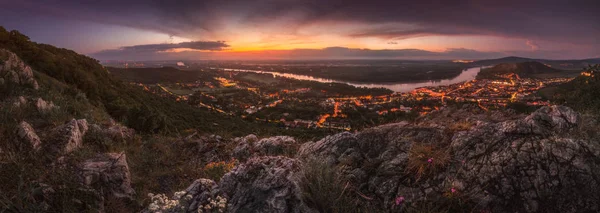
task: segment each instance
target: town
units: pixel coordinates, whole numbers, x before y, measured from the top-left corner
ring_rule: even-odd
[[[539,89],[570,81],[573,78],[549,78],[543,79],[521,78],[517,75],[499,76],[495,79],[478,79],[445,86],[429,87],[421,87],[409,92],[393,92],[389,90],[378,90],[363,88],[357,88],[344,84],[311,82],[273,76],[269,74],[245,73],[213,68],[205,71],[215,75],[211,78],[205,78],[193,82],[145,84],[141,83],[133,83],[152,93],[171,99],[232,116],[237,116],[251,121],[274,123],[286,128],[323,128],[347,131],[405,119],[415,118],[450,105],[463,104],[475,104],[484,110],[503,108],[517,103],[529,106],[541,106],[550,104],[537,93]],[[345,92],[351,87],[352,91]]]

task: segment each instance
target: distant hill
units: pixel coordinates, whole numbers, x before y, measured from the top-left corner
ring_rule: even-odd
[[[501,76],[509,75],[513,73],[517,75],[522,78],[542,78],[557,77],[576,76],[579,72],[561,70],[553,68],[539,62],[529,61],[531,62],[509,63],[502,63],[494,66],[490,68],[483,69],[477,74],[477,79],[490,79],[505,78]]]
[[[122,80],[130,82],[135,82],[147,84],[151,84],[165,82],[173,83],[188,82],[193,82],[199,80],[212,81],[214,76],[212,73],[199,71],[192,71],[182,70],[175,68],[171,67],[153,68],[121,68],[107,67],[108,71],[113,75]]]
[[[512,57],[508,57],[496,59],[491,59],[481,60],[470,63],[470,65],[483,66],[488,66],[500,64],[505,63],[512,63],[535,62],[539,62],[547,65],[554,68],[565,70],[581,70],[585,68],[589,65],[598,64],[600,63],[600,58],[595,58],[579,60],[559,60],[537,59],[527,58],[511,56]]]

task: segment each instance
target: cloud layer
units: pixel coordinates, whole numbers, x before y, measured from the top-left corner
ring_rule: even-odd
[[[277,20],[286,20],[285,28],[291,30],[308,25],[327,21],[336,22],[351,22],[372,24],[392,23],[383,27],[372,29],[358,29],[350,35],[359,37],[374,36],[390,38],[403,38],[430,35],[492,35],[532,39],[557,40],[565,40],[574,43],[596,42],[600,32],[600,16],[596,9],[600,7],[600,1],[594,0],[525,0],[449,0],[445,1],[429,0],[417,0],[401,1],[379,0],[364,1],[354,0],[333,0],[329,1],[311,0],[185,0],[178,1],[158,0],[151,1],[143,0],[115,0],[93,1],[67,0],[23,0],[18,2],[12,2],[2,6],[32,10],[50,14],[158,31],[173,35],[193,37],[200,33],[208,33],[221,30],[221,26],[228,22],[235,22],[239,25],[266,25]]]
[[[454,0],[408,0],[404,1],[380,0],[222,0],[181,0],[177,1],[165,0],[105,0],[101,1],[75,0],[21,0],[19,1],[0,1],[0,8],[43,15],[57,19],[81,20],[109,25],[122,26],[172,35],[193,40],[227,40],[233,50],[239,46],[232,45],[237,41],[227,37],[235,33],[235,39],[246,39],[263,34],[269,34],[259,41],[270,42],[269,38],[288,38],[307,43],[311,42],[302,39],[310,36],[314,37],[333,34],[339,38],[356,39],[379,39],[380,43],[389,45],[394,48],[407,48],[400,45],[402,40],[426,37],[439,36],[449,38],[471,36],[488,36],[505,39],[519,40],[520,51],[528,50],[536,52],[565,50],[591,56],[600,55],[600,14],[597,10],[600,6],[600,1],[596,0]],[[137,46],[130,49],[121,47],[120,51],[173,49],[162,44]],[[218,50],[229,47],[218,45],[226,43],[206,44],[199,43],[199,49],[204,49],[208,44],[209,50]],[[456,48],[450,41],[446,41],[445,46],[437,49]],[[495,47],[506,46],[501,41],[488,43]],[[389,54],[389,49],[379,52],[371,52],[367,54]],[[487,49],[481,45],[470,49]],[[361,51],[353,51],[347,51],[351,55]],[[407,50],[395,50],[402,53]]]

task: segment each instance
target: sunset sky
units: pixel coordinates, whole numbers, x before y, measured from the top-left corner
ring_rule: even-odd
[[[430,1],[426,0],[396,1],[370,0],[366,1],[342,0],[329,1],[321,0],[199,0],[168,1],[132,0],[0,0],[0,25],[9,30],[18,30],[27,35],[34,41],[71,49],[102,60],[115,59],[132,60],[201,59],[470,59],[493,58],[515,55],[525,57],[562,59],[600,58],[600,0],[502,0]]]

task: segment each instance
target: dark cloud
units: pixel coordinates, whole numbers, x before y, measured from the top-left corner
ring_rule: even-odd
[[[119,50],[126,51],[153,51],[153,52],[170,50],[172,49],[183,48],[195,50],[203,50],[218,51],[223,49],[229,47],[225,42],[221,41],[193,41],[191,42],[172,43],[168,44],[152,44],[142,45],[128,46],[119,48]]]
[[[192,52],[200,50],[205,51],[220,51],[230,46],[222,41],[193,41],[191,42],[187,42],[164,44],[153,44],[141,45],[129,46],[121,47],[117,49],[105,50],[92,54],[92,56],[105,59],[106,58],[110,59],[114,59],[123,58],[124,59],[129,57],[137,59],[145,57],[151,57],[157,55],[164,55],[163,52],[176,49],[187,49],[183,52]]]
[[[81,19],[110,24],[114,24],[162,32],[173,35],[192,37],[220,29],[223,23],[233,19],[241,24],[250,25],[257,25],[287,17],[293,16],[292,21],[287,27],[292,28],[324,21],[347,22],[357,22],[370,24],[387,23],[400,23],[413,25],[409,30],[403,25],[392,25],[382,28],[353,33],[352,36],[373,36],[391,38],[403,38],[430,35],[489,35],[530,39],[592,44],[597,46],[600,35],[600,15],[597,10],[600,6],[599,0],[505,0],[501,1],[493,0],[419,0],[403,1],[381,0],[332,0],[328,1],[316,0],[184,0],[177,1],[163,0],[105,0],[101,1],[81,0],[21,0],[0,5],[6,8],[32,11],[75,19]]]
[[[435,52],[417,49],[387,49],[381,50],[363,49],[340,47],[329,47],[321,49],[304,49],[282,50],[268,50],[256,52],[220,52],[216,51],[210,52],[196,52],[192,51],[174,52],[140,51],[108,50],[91,55],[91,56],[101,60],[194,60],[217,59],[300,59],[304,60],[317,59],[425,59],[437,59],[441,60],[452,59],[479,59],[494,58],[508,56],[507,53],[493,52],[484,52],[467,49],[451,49],[441,52]]]

